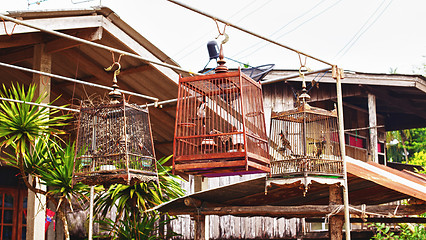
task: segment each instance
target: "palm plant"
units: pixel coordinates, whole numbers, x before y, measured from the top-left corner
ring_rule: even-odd
[[[103,224],[109,226],[104,230],[108,230],[113,237],[120,239],[159,239],[153,233],[154,229],[149,230],[151,227],[150,222],[157,222],[159,216],[158,212],[148,210],[164,202],[184,195],[179,183],[175,180],[176,176],[168,175],[171,171],[171,167],[162,165],[172,157],[170,156],[158,160],[157,165],[159,179],[158,182],[139,183],[132,186],[117,184],[110,186],[108,190],[99,194],[95,201],[95,211],[99,216],[106,217],[109,212],[115,207],[118,215],[115,219],[115,221],[111,220],[99,221]],[[125,232],[133,234],[131,238],[121,238],[121,232]],[[139,223],[140,218],[147,224],[145,227]],[[130,230],[126,228],[131,226],[134,227]]]
[[[20,170],[26,186],[33,191],[37,193],[44,193],[42,190],[34,188],[27,180],[24,165],[24,157],[30,146],[34,146],[38,139],[47,135],[56,136],[64,132],[58,128],[65,125],[64,121],[71,117],[67,115],[55,115],[60,110],[49,110],[45,107],[39,107],[23,103],[19,103],[6,101],[0,102],[0,147],[5,147],[12,146],[15,151],[17,164]],[[0,91],[1,98],[7,98],[26,102],[30,102],[34,100],[35,103],[41,103],[45,96],[41,96],[35,99],[36,86],[31,84],[26,92],[24,86],[16,85],[12,84],[8,90],[3,84],[3,91]]]
[[[69,239],[67,224],[64,211],[65,207],[62,203],[66,202],[70,203],[70,199],[76,194],[85,189],[85,186],[80,184],[72,185],[72,176],[74,164],[74,145],[62,143],[58,135],[64,133],[59,128],[67,124],[64,122],[71,117],[67,115],[57,115],[59,110],[49,110],[45,107],[40,107],[21,103],[2,101],[0,104],[0,146],[4,148],[8,148],[13,150],[13,154],[7,154],[7,157],[3,159],[10,165],[19,168],[26,187],[36,193],[46,195],[47,199],[55,203],[58,209],[58,213],[63,221],[66,239]],[[31,85],[27,90],[22,86],[12,84],[8,90],[3,84],[3,91],[0,91],[0,97],[7,98],[27,102],[41,103],[44,97],[39,97],[34,100],[36,85]],[[48,187],[48,191],[33,186],[33,184],[28,182],[27,174],[31,174],[36,177]]]

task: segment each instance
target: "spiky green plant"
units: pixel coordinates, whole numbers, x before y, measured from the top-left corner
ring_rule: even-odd
[[[61,202],[69,202],[72,195],[85,187],[78,184],[73,186],[72,183],[72,174],[74,153],[73,146],[67,145],[63,148],[59,137],[64,131],[60,129],[71,116],[67,115],[59,115],[59,110],[49,109],[46,107],[41,107],[27,104],[24,102],[30,102],[41,103],[45,96],[35,97],[36,85],[30,85],[27,90],[23,85],[16,85],[12,84],[10,88],[6,88],[3,84],[3,89],[0,93],[1,97],[20,101],[22,102],[0,101],[0,147],[9,149],[13,152],[2,159],[12,166],[19,168],[24,182],[28,189],[36,193],[46,195],[47,199],[55,203],[60,211],[58,213],[64,222],[64,231],[67,240],[69,238],[65,215]],[[33,184],[28,182],[27,174],[31,174],[39,178],[41,182],[48,186],[48,191],[33,186]],[[59,197],[59,201],[55,199]]]
[[[132,186],[118,184],[110,186],[110,188],[105,192],[99,194],[95,201],[95,212],[104,219],[114,206],[117,210],[118,215],[114,222],[113,226],[109,228],[111,232],[111,235],[117,234],[118,229],[126,228],[127,224],[131,224],[125,221],[134,221],[145,218],[149,219],[156,218],[158,213],[153,211],[148,214],[146,211],[164,202],[184,195],[179,183],[175,180],[176,176],[170,176],[171,167],[162,165],[171,158],[171,156],[160,159],[157,163],[159,181],[157,182],[139,183]],[[133,233],[140,231],[145,232],[140,229],[132,229]],[[135,226],[133,227],[138,228],[143,226]],[[111,223],[108,219],[106,223]],[[131,238],[135,240],[140,238]]]

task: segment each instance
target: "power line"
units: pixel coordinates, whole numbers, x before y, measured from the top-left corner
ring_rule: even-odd
[[[326,61],[308,54],[291,47],[280,43],[258,34],[246,29],[231,23],[230,22],[211,15],[206,13],[202,11],[189,6],[188,5],[178,1],[174,0],[166,0],[168,1],[175,4],[187,9],[195,12],[199,14],[223,23],[247,34],[251,35],[269,42],[297,53],[306,57],[308,57],[319,62],[332,66],[334,66],[334,64],[332,64]]]
[[[334,58],[335,58],[344,50],[345,50],[338,59],[341,59],[354,45],[367,30],[373,26],[375,22],[379,19],[390,5],[391,4],[393,0],[389,1],[388,5],[386,5],[383,9],[370,24],[371,25],[367,26],[363,31],[363,29],[372,18],[379,10],[383,5],[386,1],[387,0],[383,0],[383,1],[370,16],[363,25],[345,46],[336,54]]]
[[[294,18],[286,24],[268,36],[268,37],[272,37],[277,33],[289,25],[293,22],[309,13],[310,12],[325,1],[328,1],[326,0],[322,0],[311,8],[298,16]],[[234,58],[239,55],[248,50],[251,49],[257,45],[258,45],[264,42],[262,41],[258,41],[258,42],[244,49],[232,57]]]
[[[277,37],[277,41],[278,40],[292,32],[296,30],[308,22],[321,15],[330,9],[334,7],[343,0],[339,0],[337,1],[325,9],[308,19],[298,25],[292,29],[284,33]],[[244,58],[251,55],[269,45],[269,43],[266,43],[254,50],[248,54],[247,54],[240,58]]]
[[[202,45],[197,45],[197,47],[192,50],[188,53],[181,57],[176,60],[178,61],[182,61],[180,60],[184,59],[202,47],[205,43],[200,44]],[[270,0],[270,1],[264,4],[259,8],[254,11],[250,12],[241,18],[237,21],[235,22],[237,23],[241,22],[243,20],[247,17],[265,6],[270,2],[273,0]],[[244,7],[240,9],[232,15],[231,16],[229,19],[231,19],[243,10],[247,8],[249,6],[253,4],[257,0],[254,0],[248,4]],[[207,36],[210,31],[204,34],[195,41],[185,47],[185,50],[192,46],[197,42],[206,36]],[[182,52],[182,49],[181,51],[178,52]]]

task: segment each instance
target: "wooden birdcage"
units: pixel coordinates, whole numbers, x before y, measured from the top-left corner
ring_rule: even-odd
[[[78,132],[76,144],[76,156],[74,171],[75,181],[91,185],[103,184],[108,185],[116,183],[127,184],[132,184],[138,182],[144,182],[156,180],[157,176],[155,157],[149,118],[149,113],[147,108],[132,104],[128,104],[124,100],[120,101],[111,101],[111,103],[94,106],[81,106],[78,124]]]
[[[86,105],[82,102],[79,115],[74,166],[74,182],[81,182],[90,185],[109,185],[117,183],[126,184],[132,184],[140,182],[158,181],[157,167],[154,149],[148,108],[132,104],[127,103],[120,92],[118,91],[117,76],[120,72],[121,65],[116,62],[105,70],[110,71],[114,66],[118,66],[114,73],[112,90],[109,94],[110,100],[108,103],[103,103],[96,105]]]
[[[240,71],[227,72],[183,78],[179,78],[179,94],[177,106],[176,126],[175,130],[173,167],[176,172],[182,172],[188,174],[208,176],[238,175],[252,173],[269,172],[269,161],[268,144],[265,126],[261,85]]]
[[[270,143],[271,177],[298,176],[343,176],[343,164],[339,144],[337,110],[330,111],[310,106],[304,99],[298,108],[279,113],[273,113],[271,118]]]

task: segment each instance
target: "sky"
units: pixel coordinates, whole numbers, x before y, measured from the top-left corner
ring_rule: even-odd
[[[426,0],[360,0],[356,1],[346,0],[225,0],[185,0],[186,4],[216,17],[300,51],[338,66],[346,70],[374,73],[388,73],[395,68],[397,73],[412,74],[419,67],[426,63]],[[84,8],[101,4],[110,8],[137,31],[185,69],[195,72],[200,70],[208,63],[209,57],[206,46],[208,41],[215,40],[219,33],[215,21],[211,19],[188,10],[165,0],[39,0],[39,4],[34,0],[0,0],[2,13],[7,11]],[[225,56],[233,60],[227,60],[227,67],[239,67],[239,62],[253,66],[258,66],[266,64],[275,64],[275,69],[298,69],[301,65],[298,54],[245,33],[228,26],[225,30],[229,37],[229,41],[223,45]],[[308,58],[305,65],[311,69],[320,69],[328,66]],[[219,23],[219,29],[223,32],[224,25]],[[220,42],[225,38],[221,35],[216,41]],[[214,67],[215,63],[213,60],[207,67]],[[301,57],[303,64],[306,58]]]

